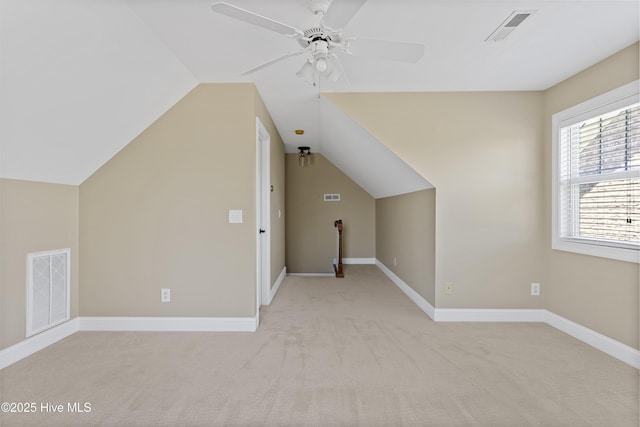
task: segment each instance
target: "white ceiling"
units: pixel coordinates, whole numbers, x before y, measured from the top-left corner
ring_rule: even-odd
[[[249,76],[239,77],[242,71],[300,47],[293,39],[212,12],[208,0],[0,0],[0,173],[1,177],[73,184],[78,185],[198,83],[251,81],[255,82],[290,152],[302,144],[330,155],[339,136],[355,132],[352,120],[338,120],[336,111],[323,114],[318,90],[294,76],[306,58],[295,56]],[[444,91],[543,90],[639,40],[639,1],[514,1],[458,0],[440,1],[418,0],[368,0],[343,31],[345,35],[425,43],[425,56],[415,65],[357,57],[344,57],[342,61],[350,79],[322,85],[321,91]],[[294,26],[302,26],[310,13],[307,0],[227,0],[233,4]],[[513,10],[538,10],[502,43],[483,41]],[[359,173],[348,164],[340,167],[353,178]],[[293,133],[298,127],[306,130],[302,138]]]

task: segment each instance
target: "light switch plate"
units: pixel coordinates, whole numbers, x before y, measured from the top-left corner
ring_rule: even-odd
[[[231,224],[237,223],[238,224],[243,222],[243,211],[241,210],[229,210],[229,217],[228,222]]]

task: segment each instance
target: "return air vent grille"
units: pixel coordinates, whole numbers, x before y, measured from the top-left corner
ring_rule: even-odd
[[[505,27],[511,28],[512,27],[516,27],[521,24],[524,20],[530,16],[530,13],[517,13],[506,25],[505,23]]]
[[[520,25],[536,11],[534,10],[528,10],[524,11],[515,11],[510,14],[485,40],[485,42],[492,41],[496,42],[501,41],[505,39]]]
[[[27,336],[30,336],[63,322],[69,320],[70,300],[70,249],[52,251],[27,254]]]
[[[340,201],[341,199],[341,195],[339,194],[324,194],[324,201]]]

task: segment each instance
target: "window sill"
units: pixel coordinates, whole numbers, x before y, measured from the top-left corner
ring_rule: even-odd
[[[636,249],[631,249],[611,247],[592,244],[566,241],[564,240],[554,239],[552,245],[552,249],[557,250],[576,253],[586,255],[599,257],[640,264],[640,251]]]

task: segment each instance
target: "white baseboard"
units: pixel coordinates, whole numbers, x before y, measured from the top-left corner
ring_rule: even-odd
[[[0,351],[0,370],[51,345],[79,331],[204,331],[227,332],[254,332],[257,328],[257,321],[256,317],[242,318],[230,318],[140,317],[78,317]],[[640,370],[640,351],[544,309],[436,309],[383,264],[376,259],[376,265],[421,309],[434,321],[443,322],[465,321],[472,322],[543,322],[564,332]],[[272,290],[272,296],[276,293],[286,274],[285,267]],[[310,274],[291,274],[287,274],[307,276]]]
[[[536,322],[545,323],[609,355],[640,370],[640,351],[570,320],[544,309],[435,309],[435,321],[442,322]]]
[[[369,264],[373,265],[377,263],[375,258],[343,258],[342,261],[343,265],[352,264]],[[329,273],[287,273],[286,276],[316,277],[325,277],[335,276],[335,272],[331,272]],[[333,264],[330,266],[332,269],[336,262],[335,257],[333,260]]]
[[[275,283],[272,287],[271,289],[271,293],[269,303],[272,301],[276,294],[279,288],[287,274],[286,273],[286,265],[282,270]]]
[[[400,278],[381,262],[379,260],[375,260],[375,264],[407,295],[410,299],[432,319],[435,320],[435,310],[433,306]]]
[[[254,332],[257,328],[257,321],[256,317],[244,318],[162,317],[78,317],[55,327],[33,336],[5,349],[0,351],[0,370],[49,346],[79,331],[173,331],[238,332]]]
[[[342,261],[343,265],[352,264],[376,264],[377,259],[373,258],[343,258]]]
[[[435,311],[435,316],[434,320],[440,322],[545,322],[545,309],[457,309],[437,308]]]
[[[605,353],[640,370],[640,351],[583,326],[544,309],[442,309],[435,308],[377,259],[376,264],[407,296],[433,320],[439,322],[536,322],[545,323],[560,330],[577,339],[584,342]]]
[[[287,276],[312,277],[334,277],[336,273],[287,273]]]
[[[640,370],[640,351],[583,326],[549,311],[545,310],[545,323],[546,323],[572,336],[577,339],[586,343]]]
[[[0,370],[12,364],[45,348],[50,345],[67,337],[79,331],[79,318],[74,318],[53,328],[47,330],[26,339],[14,345],[0,351]]]
[[[87,331],[191,331],[220,332],[254,332],[257,328],[257,321],[255,317],[240,318],[176,317],[80,317],[80,331]]]

